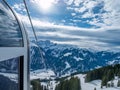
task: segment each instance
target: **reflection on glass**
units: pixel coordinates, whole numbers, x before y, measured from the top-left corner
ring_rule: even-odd
[[[15,58],[7,60],[3,61],[0,61],[0,90],[19,90],[18,87],[19,81],[18,77],[19,75],[19,71],[18,73],[19,69],[18,71],[19,67],[19,58]]]
[[[0,1],[0,47],[16,47],[23,46],[22,43],[22,36],[21,31],[19,27],[19,25],[10,9],[2,2],[4,1]]]

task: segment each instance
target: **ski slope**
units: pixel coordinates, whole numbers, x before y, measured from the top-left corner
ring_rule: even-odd
[[[120,87],[117,87],[118,78],[117,80],[117,78],[113,80],[115,87],[107,87],[109,88],[104,87],[101,89],[101,80],[95,80],[88,83],[83,82],[85,81],[84,77],[86,76],[82,74],[78,74],[80,75],[75,75],[80,78],[81,82],[81,84],[82,90],[94,90],[95,87],[97,89],[95,90],[120,90]]]

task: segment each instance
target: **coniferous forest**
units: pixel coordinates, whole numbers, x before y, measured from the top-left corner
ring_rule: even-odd
[[[96,69],[92,71],[88,72],[85,78],[85,82],[90,82],[90,81],[99,79],[102,80],[101,85],[101,89],[103,86],[110,87],[110,86],[113,87],[114,85],[115,84],[111,82],[111,84],[108,84],[108,80],[109,81],[113,80],[115,76],[118,76],[120,79],[120,66],[118,63],[117,65],[113,65],[104,67],[97,69]],[[120,86],[120,82],[118,79],[118,83],[117,86]]]
[[[119,78],[120,78],[120,64],[116,64],[118,65],[112,65],[104,67],[90,71],[86,73],[86,76],[84,73],[85,77],[85,82],[87,82],[85,83],[90,82],[94,80],[101,80],[101,88],[106,87],[113,87],[115,86],[113,81],[115,78],[115,76]],[[76,77],[74,76],[76,75],[72,75],[69,77],[67,77],[56,79],[57,85],[56,83],[55,90],[82,90],[82,89],[80,78]],[[49,90],[48,87],[49,86],[45,86],[41,85],[41,83],[40,79],[35,79],[37,80],[32,80],[31,83],[32,87],[33,85],[33,90]],[[118,79],[117,83],[117,87],[120,87],[120,80]],[[93,89],[96,90],[96,87]]]
[[[43,86],[41,84],[39,79],[35,79],[37,80],[32,80],[31,83],[32,87],[33,85],[33,90],[43,90]]]
[[[80,79],[77,77],[72,77],[68,80],[69,79],[60,81],[60,83],[56,86],[55,90],[81,90]]]
[[[56,86],[55,90],[81,90],[80,79],[77,77],[71,77],[68,81],[68,79],[65,80],[61,79],[60,83]],[[39,79],[35,79],[37,80],[32,80],[31,83],[32,87],[33,85],[33,90],[48,90],[48,88],[47,87],[43,87],[41,84]]]

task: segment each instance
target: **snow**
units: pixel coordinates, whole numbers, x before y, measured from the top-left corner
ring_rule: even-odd
[[[81,61],[85,59],[78,57],[73,56],[75,57],[72,57],[77,61]]]
[[[51,52],[52,56],[57,57],[59,57],[59,52],[57,51],[52,50],[54,51]]]
[[[8,73],[4,73],[0,72],[0,75],[2,75],[9,78],[9,79],[13,81],[18,82],[18,74]]]
[[[105,56],[107,54],[103,53],[102,52],[102,56]]]
[[[116,57],[119,59],[120,59],[120,56]]]
[[[36,44],[31,42],[30,45],[31,46],[38,47]]]
[[[51,80],[49,82],[41,81],[41,83],[45,88],[45,86],[49,88],[49,90],[55,90],[55,88],[58,83],[57,84],[55,80],[54,80],[56,76],[55,75],[55,74],[52,70],[48,69],[50,70],[46,70],[42,69],[44,70],[38,70],[31,72],[30,80],[31,78],[31,80],[36,79],[42,79]]]
[[[108,65],[111,65],[118,61],[119,60],[112,60],[114,61],[110,61],[109,60]]]
[[[67,53],[63,55],[66,56],[66,57],[72,55],[72,53]]]
[[[88,83],[85,83],[85,75],[87,74],[80,74],[73,76],[76,77],[80,78],[81,82],[81,86],[82,90],[94,90],[95,87],[97,89],[95,90],[120,90],[120,87],[117,87],[118,77],[115,77],[114,81],[113,79],[114,85],[114,87],[110,87],[106,88],[105,86],[101,89],[101,80],[94,80]],[[54,79],[56,78],[54,72],[51,70],[46,70],[48,71],[44,70],[37,70],[32,72],[31,73],[31,80],[34,79],[53,79],[49,82],[41,82],[42,85],[47,86],[48,86],[49,90],[55,90],[56,85],[60,82],[56,82]],[[65,63],[68,64],[68,62]],[[53,78],[51,77],[54,76]],[[70,78],[69,76],[68,79]]]
[[[32,71],[30,74],[30,78],[31,80],[36,79],[49,79],[50,77],[54,77],[55,75],[55,73],[51,70],[35,70],[37,71]]]
[[[55,90],[55,88],[58,83],[55,83],[57,82],[53,80],[49,82],[41,82],[41,85],[45,86],[49,88],[48,90]]]
[[[87,53],[83,53],[83,55],[85,58],[88,54]]]
[[[98,69],[102,67],[102,66],[97,65],[95,68]]]
[[[95,80],[88,83],[83,82],[86,80],[84,80],[85,74],[78,74],[80,75],[75,75],[75,76],[80,78],[81,82],[81,84],[82,90],[94,90],[95,87],[97,89],[95,90],[120,90],[120,87],[117,87],[117,83],[118,79],[113,80],[113,81],[115,85],[115,87],[110,87],[108,88],[104,87],[101,89],[101,80]]]
[[[65,62],[66,66],[66,69],[71,67],[69,63],[67,62]]]

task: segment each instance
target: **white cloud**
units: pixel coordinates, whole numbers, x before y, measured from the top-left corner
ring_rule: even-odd
[[[76,45],[83,48],[91,48],[99,50],[112,50],[116,49],[120,50],[119,46],[120,42],[119,39],[120,27],[106,27],[99,29],[101,28],[97,29],[88,29],[76,27],[71,26],[57,25],[53,24],[55,23],[43,22],[36,18],[33,18],[32,20],[34,24],[35,30],[36,28],[37,36],[41,39],[45,39],[43,40],[47,39],[61,44],[67,44]],[[28,21],[26,17],[27,16],[23,16],[21,17],[25,19],[21,19],[26,23],[28,23]],[[32,33],[32,31],[29,31],[29,33]]]
[[[82,14],[82,18],[89,18],[94,17],[94,14],[90,12],[86,12],[83,16]]]
[[[72,4],[74,0],[65,0],[65,2],[67,5],[71,5]]]
[[[76,23],[77,22],[82,22],[82,20],[75,19],[77,20],[73,19],[75,20],[71,20]]]
[[[74,8],[73,10],[77,13],[82,12],[80,8]]]
[[[110,49],[111,50],[116,50],[116,49],[120,50],[120,43],[119,39],[120,29],[120,15],[118,11],[119,11],[118,7],[115,5],[119,5],[117,4],[113,5],[110,6],[114,8],[111,8],[107,6],[111,4],[106,4],[107,2],[107,0],[105,0],[105,4],[104,9],[106,9],[106,11],[110,11],[109,12],[94,14],[92,11],[93,7],[94,9],[94,4],[96,7],[97,0],[95,4],[95,2],[91,2],[91,0],[87,0],[86,2],[85,1],[81,1],[81,3],[84,3],[83,5],[83,7],[78,7],[77,9],[84,8],[82,12],[83,12],[86,10],[88,10],[88,12],[84,13],[82,16],[82,18],[92,18],[92,20],[89,20],[86,22],[92,25],[100,26],[102,28],[91,28],[89,29],[71,26],[60,25],[60,24],[57,25],[51,22],[41,21],[40,19],[36,18],[32,18],[33,23],[35,28],[37,32],[37,35],[42,39],[48,39],[58,43],[64,44],[68,44],[77,45],[80,47],[87,48],[94,48],[104,50]],[[24,24],[26,24],[25,26],[29,27],[29,21],[27,17],[28,16],[20,15],[22,14],[17,14],[22,21],[23,19]],[[81,20],[77,19],[70,19],[74,22],[81,22]],[[68,7],[69,10],[75,10],[75,8],[71,7]],[[32,31],[28,29],[28,33],[31,35]],[[94,17],[97,15],[102,18],[100,19]],[[89,6],[86,6],[84,4],[87,3],[88,3],[87,1],[90,1],[88,5]],[[18,8],[20,7],[16,6],[14,7]],[[73,13],[73,16],[77,16]],[[92,3],[91,5],[90,7],[90,2]],[[101,19],[103,22],[100,22]],[[64,22],[65,22],[64,18],[63,21]],[[78,4],[80,4],[79,1]]]
[[[82,13],[87,9],[85,7],[81,7],[79,10],[80,13]]]
[[[119,26],[120,24],[120,2],[117,0],[105,0],[105,2],[104,0],[105,4],[104,8],[107,12],[104,14],[103,15],[104,23],[110,25]]]
[[[103,13],[98,13],[98,16],[101,18],[97,18],[98,20],[96,21],[101,20],[101,24],[100,22],[96,22],[96,24],[93,18],[93,23],[91,20],[91,24],[93,25],[96,25],[97,27],[97,25],[102,27],[107,26],[119,26],[120,24],[120,10],[119,5],[120,7],[120,2],[117,1],[119,0],[104,0],[104,2],[103,4],[104,4],[104,7],[101,9],[107,11]],[[95,16],[96,15],[92,12],[91,11],[90,9],[89,12],[86,13],[82,16],[86,18],[89,17],[87,18],[91,17],[94,18]],[[101,1],[102,3],[103,1]],[[99,1],[98,3],[100,3]]]
[[[81,2],[82,4],[83,0],[74,0],[74,2],[75,6],[79,6],[80,4]]]
[[[75,13],[71,13],[72,16],[75,16],[77,14]]]
[[[88,8],[86,9],[91,9],[97,5],[97,1],[88,0],[90,1],[86,2],[83,3],[84,7]]]
[[[73,10],[75,9],[69,6],[65,8],[67,8],[67,10]]]
[[[64,0],[68,6],[67,7],[66,6],[67,10],[71,10],[71,14],[73,17],[73,19],[75,16],[75,20],[74,18],[73,20],[74,23],[71,23],[71,25],[76,25],[75,22],[78,23],[76,21],[76,18],[80,20],[82,18],[86,19],[91,18],[93,19],[91,20],[86,20],[86,23],[97,26],[101,27],[108,26],[116,26],[116,27],[120,25],[120,10],[119,5],[120,7],[120,2],[117,0]],[[41,10],[40,7],[40,5],[39,4],[35,4],[40,1],[42,0],[30,0],[29,6],[30,4],[33,9],[34,6],[34,8],[39,10],[37,11]],[[24,12],[25,10],[24,6],[21,2],[20,4],[16,4],[12,7],[15,9],[19,11],[20,11],[20,13]],[[101,12],[100,12],[96,14],[93,11],[93,10],[95,7],[101,5],[99,4],[103,4],[103,7],[101,8]],[[55,4],[59,4],[59,1],[61,0],[50,0],[50,3]],[[50,12],[54,12],[51,10],[47,11]],[[101,13],[103,9],[103,11],[105,12]],[[54,13],[57,13],[55,10]],[[62,23],[65,23],[63,20]]]
[[[104,0],[105,4],[105,7],[104,8],[108,11],[116,12],[120,12],[120,9],[119,5],[120,7],[120,2],[117,0]]]
[[[20,13],[26,12],[26,10],[23,3],[18,3],[20,4],[15,4],[11,7]]]
[[[75,16],[79,19],[80,18],[87,18],[85,19],[89,18],[91,18],[94,19],[89,21],[89,23],[87,19],[86,23],[87,21],[88,23],[89,24],[101,27],[108,26],[116,26],[116,27],[120,25],[120,2],[117,0],[93,0],[95,1],[91,0],[74,0],[74,5],[68,6],[67,9],[72,11],[76,11],[74,12],[78,13],[82,14],[80,17],[79,14],[78,15],[77,17],[77,15]],[[96,15],[93,10],[93,9],[97,7],[98,5],[98,8],[100,4],[101,5],[101,9]],[[78,7],[73,7],[76,6]]]
[[[80,0],[74,0],[74,2],[75,6],[79,6],[78,7],[73,9],[77,12],[78,11],[79,12],[83,12],[88,9],[89,10],[91,11],[93,8],[94,7],[96,6],[97,2],[96,1],[88,0],[82,0],[84,1]],[[81,3],[81,7],[80,5]]]
[[[65,23],[67,21],[65,20],[61,20],[61,22]]]

